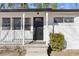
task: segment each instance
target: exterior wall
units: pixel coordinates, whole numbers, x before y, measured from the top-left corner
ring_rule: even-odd
[[[46,21],[47,23],[46,17],[47,19],[46,14],[46,12],[39,12],[39,15],[37,15],[37,12],[25,12],[25,17],[30,17],[31,19],[31,30],[25,30],[25,39],[28,40],[33,40],[33,17],[44,17],[44,21],[43,32],[43,41],[47,41],[51,39],[49,38],[48,38],[50,33],[53,32],[53,18],[56,17],[60,17],[58,16],[63,17],[74,17],[74,23],[62,23],[54,24],[54,29],[55,33],[60,33],[64,34],[65,40],[66,41],[64,45],[66,46],[66,49],[79,49],[79,12],[48,12],[48,27],[47,25]],[[1,27],[2,21],[2,17],[10,17],[12,21],[12,17],[21,17],[22,19],[23,14],[22,16],[22,12],[7,12],[1,13],[0,11],[0,41],[15,41],[15,39],[23,39],[23,33],[22,29],[20,30],[2,30],[2,25]]]
[[[60,23],[54,24],[54,32],[57,33],[62,33],[63,34],[65,38],[65,40],[64,44],[65,42],[64,46],[66,46],[66,49],[79,49],[79,12],[57,12],[59,13],[55,12],[51,13],[49,11],[49,23],[48,21],[49,25],[49,29],[48,27],[49,33],[53,31],[53,25],[52,27],[53,23],[53,18],[56,17],[60,17],[58,16],[63,17],[74,17],[74,23]]]
[[[14,41],[16,39],[23,39],[23,30],[22,29],[20,30],[2,30],[2,25],[1,27],[2,21],[2,17],[10,17],[12,21],[12,17],[21,17],[21,19],[23,15],[22,14],[24,13],[20,12],[3,12],[5,13],[1,12],[3,13],[0,12],[0,41]],[[45,28],[46,25],[45,22],[46,24],[45,19],[46,19],[45,15],[46,17],[45,12],[39,12],[39,15],[37,15],[37,12],[25,12],[25,17],[30,17],[31,19],[31,30],[25,30],[24,34],[25,32],[25,39],[28,40],[33,40],[33,17],[44,17],[44,21],[43,32],[43,37],[44,35],[43,39],[45,42],[45,36],[46,38],[45,33],[46,26]],[[11,29],[12,29],[12,28],[11,27]]]

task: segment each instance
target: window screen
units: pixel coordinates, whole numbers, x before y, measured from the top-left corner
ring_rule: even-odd
[[[64,17],[64,22],[67,23],[73,23],[74,21],[74,17]]]
[[[25,18],[25,30],[30,30],[31,26],[31,18]]]
[[[54,23],[63,23],[63,17],[55,17],[54,19]]]
[[[20,30],[21,28],[21,18],[19,17],[14,17],[13,20],[13,27],[12,25],[13,29],[14,30]]]
[[[10,18],[2,18],[2,30],[10,30]]]

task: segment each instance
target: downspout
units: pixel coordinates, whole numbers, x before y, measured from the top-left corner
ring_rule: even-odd
[[[25,13],[23,12],[22,16],[23,14],[23,45],[25,44],[24,40],[25,42],[25,36],[24,38],[25,34],[24,31],[25,19]]]

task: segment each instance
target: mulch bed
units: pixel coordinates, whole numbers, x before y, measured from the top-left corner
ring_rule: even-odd
[[[21,47],[17,46],[14,48],[5,47],[4,49],[0,49],[0,56],[22,56],[26,55],[26,49],[25,49]]]
[[[51,56],[79,56],[79,49],[74,49],[76,50],[69,49],[71,50],[63,50],[58,52],[54,51],[51,52]]]

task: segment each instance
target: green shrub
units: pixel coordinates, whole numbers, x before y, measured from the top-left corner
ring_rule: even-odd
[[[50,33],[50,45],[53,51],[59,51],[63,49],[64,45],[64,35],[63,35],[60,33]]]

